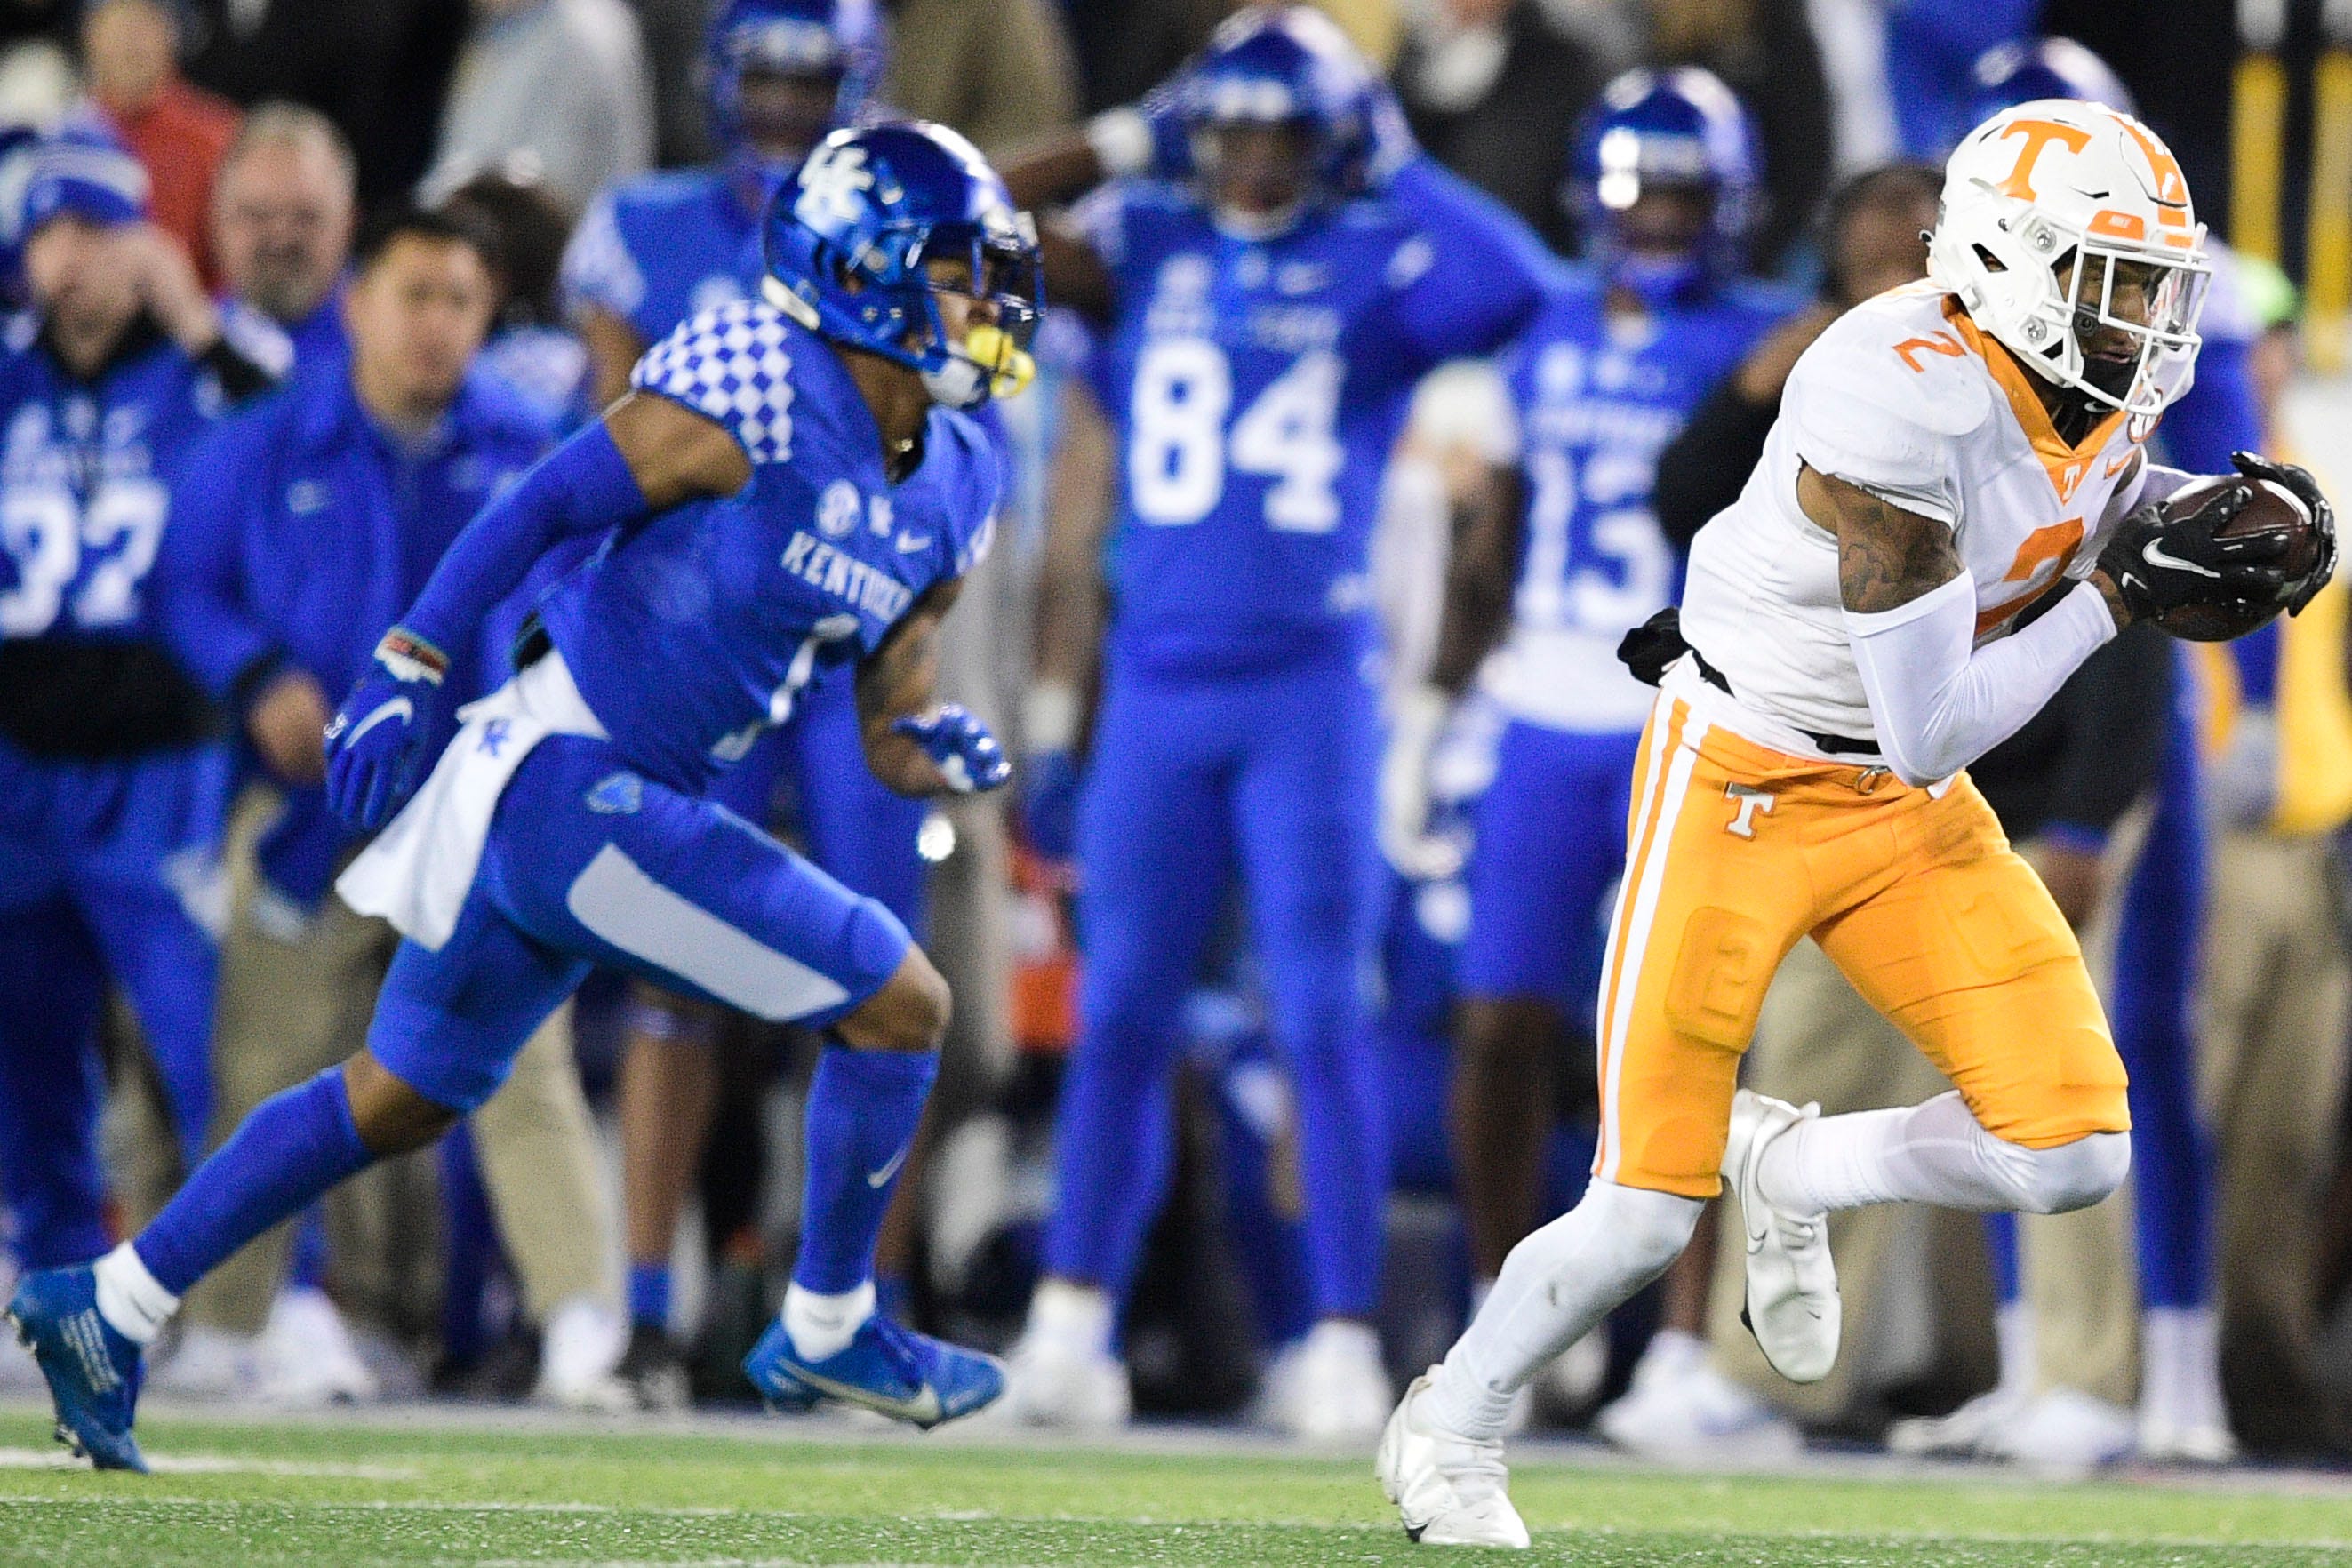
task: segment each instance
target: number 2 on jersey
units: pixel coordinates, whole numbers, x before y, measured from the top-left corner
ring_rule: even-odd
[[[1345,459],[1335,429],[1344,363],[1329,350],[1305,353],[1261,393],[1227,432],[1225,423],[1233,403],[1232,368],[1222,348],[1202,338],[1175,338],[1150,343],[1138,363],[1131,398],[1128,478],[1135,514],[1149,523],[1174,526],[1199,522],[1216,508],[1223,494],[1228,471],[1272,478],[1264,503],[1265,521],[1277,531],[1321,534],[1337,527],[1340,510],[1333,486]]]

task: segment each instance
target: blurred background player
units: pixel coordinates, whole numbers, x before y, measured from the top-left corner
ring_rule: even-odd
[[[0,353],[0,1184],[15,1213],[15,1250],[27,1266],[55,1267],[102,1249],[105,1188],[95,1159],[100,1012],[110,984],[127,993],[163,1088],[169,1142],[191,1165],[202,1153],[210,1094],[210,1043],[221,902],[217,849],[232,767],[218,709],[163,647],[149,576],[171,521],[170,489],[204,432],[236,401],[268,388],[287,357],[282,339],[268,367],[231,346],[184,252],[146,220],[146,174],[102,132],[79,128],[39,144],[22,196],[24,281],[31,310],[11,320]]]
[[[648,175],[600,195],[583,218],[566,253],[563,282],[590,354],[597,402],[620,395],[642,353],[698,311],[754,293],[761,275],[758,226],[767,197],[827,132],[858,120],[883,68],[882,26],[869,0],[729,0],[711,21],[705,62],[709,126],[723,155],[711,166]],[[720,1013],[640,984],[634,992],[619,1086],[632,1342],[620,1373],[649,1407],[678,1407],[687,1395],[682,1360],[668,1334],[676,1231],[700,1163],[719,1079],[714,1047]],[[846,680],[819,680],[804,694],[789,724],[764,737],[717,784],[718,797],[751,822],[767,822],[780,780],[790,773],[800,783],[802,841],[814,862],[855,889],[877,898],[914,931],[923,931],[925,867],[916,849],[925,807],[890,793],[858,765],[854,696]]]
[[[375,641],[415,596],[465,521],[553,446],[554,429],[518,391],[479,363],[497,295],[491,238],[447,215],[397,207],[372,220],[339,301],[347,351],[215,430],[176,494],[174,521],[159,576],[171,646],[208,692],[229,709],[272,802],[250,801],[230,837],[231,900],[216,1016],[215,1137],[224,1140],[266,1099],[358,1052],[398,934],[331,895],[331,880],[364,842],[327,808],[323,733],[334,700],[367,669]],[[562,1404],[596,1400],[622,1348],[606,1238],[610,1218],[564,1009],[535,1032],[507,1084],[478,1113],[472,1131],[530,1321],[543,1328],[542,1391]],[[370,1396],[376,1387],[323,1291],[279,1289],[287,1280],[290,1226],[250,1244],[191,1294],[181,1346],[156,1379],[173,1393],[305,1404]],[[374,1171],[335,1194],[339,1295],[377,1325],[409,1332],[433,1286],[431,1161],[419,1159]],[[454,678],[474,696],[502,685],[506,637],[490,637],[476,667]],[[357,1237],[404,1237],[398,1261],[376,1265]]]
[[[1037,1422],[1095,1427],[1124,1420],[1130,1397],[1113,1323],[1165,1183],[1180,1009],[1236,869],[1297,1109],[1316,1325],[1271,1380],[1297,1391],[1276,1419],[1302,1435],[1360,1437],[1376,1426],[1388,1383],[1369,1319],[1377,1300],[1384,1189],[1378,1062],[1362,1040],[1360,984],[1377,910],[1372,795],[1379,733],[1367,556],[1381,475],[1419,375],[1444,358],[1490,352],[1524,325],[1535,304],[1533,237],[1422,160],[1373,184],[1376,92],[1363,62],[1328,19],[1302,7],[1272,5],[1236,16],[1121,136],[1064,142],[1013,165],[1013,189],[1038,203],[1071,198],[1120,169],[1198,170],[1187,182],[1112,178],[1046,239],[1053,296],[1090,318],[1103,337],[1091,380],[1123,450],[1101,700],[1076,832],[1085,958],[1080,1026],[1059,1110],[1057,1197],[1041,1282],[1013,1364],[1015,1414]],[[1067,790],[1085,669],[1086,584],[1048,584],[1041,598],[1044,698],[1032,697],[1033,791]]]
[[[1560,194],[1592,242],[1592,265],[1550,274],[1543,310],[1496,366],[1501,382],[1431,390],[1432,407],[1450,407],[1451,435],[1486,461],[1456,502],[1464,516],[1449,567],[1448,603],[1429,686],[1401,702],[1382,776],[1383,848],[1402,871],[1436,875],[1456,851],[1426,833],[1430,755],[1452,707],[1475,679],[1507,717],[1492,780],[1475,813],[1467,935],[1461,953],[1451,1126],[1474,1273],[1474,1300],[1483,1299],[1508,1252],[1538,1223],[1545,1150],[1564,1090],[1580,1110],[1591,1106],[1590,1032],[1609,894],[1620,874],[1633,757],[1654,694],[1616,660],[1622,637],[1679,595],[1680,564],[1648,509],[1657,457],[1695,405],[1796,302],[1740,278],[1758,182],[1752,139],[1738,100],[1710,73],[1685,68],[1618,77],[1576,133],[1572,184]]]
[[[640,365],[635,390],[488,506],[454,544],[328,730],[330,800],[354,826],[375,827],[407,800],[437,752],[426,785],[338,883],[347,902],[404,931],[363,1052],[261,1106],[146,1229],[96,1267],[28,1276],[9,1308],[48,1377],[59,1421],[101,1467],[143,1468],[132,1433],[142,1352],[188,1288],[236,1247],[377,1159],[432,1142],[497,1089],[528,1035],[602,962],[776,1021],[805,1019],[829,1039],[810,1092],[803,1249],[783,1310],[744,1365],[762,1397],[786,1408],[844,1399],[927,1427],[987,1405],[1003,1386],[994,1363],[901,1329],[874,1310],[873,1242],[935,1072],[950,998],[901,924],[698,793],[761,730],[782,721],[819,663],[856,665],[866,763],[903,794],[995,788],[1011,770],[983,726],[932,699],[935,626],[989,540],[998,475],[990,440],[959,414],[1021,384],[1038,297],[1034,235],[983,159],[953,132],[919,124],[837,133],[784,185],[770,216],[771,289],[692,320]],[[517,650],[518,676],[450,732],[455,696],[493,610],[567,539],[606,543],[544,597]]]

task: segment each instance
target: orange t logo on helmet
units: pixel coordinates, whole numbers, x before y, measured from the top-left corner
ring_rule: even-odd
[[[2090,133],[2083,129],[2043,120],[2017,120],[2001,131],[2001,139],[2022,135],[2026,142],[2009,178],[1998,189],[2001,195],[2029,202],[2038,199],[2031,183],[2032,172],[2044,148],[2053,142],[2061,143],[2070,152],[2081,153],[2090,143]]]

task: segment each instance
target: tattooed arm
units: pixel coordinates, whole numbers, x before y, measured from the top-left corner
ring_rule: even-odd
[[[919,739],[896,727],[898,721],[928,713],[935,704],[940,624],[961,593],[961,579],[951,579],[931,586],[892,629],[877,649],[857,667],[856,698],[863,747],[870,771],[887,787],[901,795],[926,796],[948,792],[952,786]]]
[[[1872,712],[1876,738],[1889,767],[1906,783],[1927,785],[1955,773],[2011,734],[2042,708],[2090,654],[2112,637],[2119,623],[2111,584],[2062,586],[2049,612],[2017,632],[1977,649],[1975,584],[1958,554],[1951,526],[1900,507],[1845,481],[1805,467],[1799,472],[1798,500],[1806,516],[1838,539],[1841,590],[1848,640]]]

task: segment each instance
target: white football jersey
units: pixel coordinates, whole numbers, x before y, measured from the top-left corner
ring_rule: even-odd
[[[1805,352],[1792,372],[1763,456],[1737,501],[1698,532],[1691,554],[1681,626],[1689,643],[1727,679],[1737,702],[1727,704],[1683,662],[1670,682],[1758,742],[1810,756],[1842,755],[1806,742],[1808,733],[1871,740],[1875,731],[1862,681],[1846,640],[1835,538],[1803,515],[1795,495],[1801,463],[1953,526],[1958,553],[1976,587],[1978,645],[2007,633],[2014,618],[2061,575],[2078,580],[2090,574],[2155,421],[2112,414],[2072,447],[2059,438],[2023,368],[1975,326],[1952,295],[1927,281],[1896,289],[1848,310]]]

